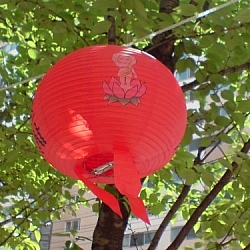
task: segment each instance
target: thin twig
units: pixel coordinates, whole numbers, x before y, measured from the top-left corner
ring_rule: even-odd
[[[202,214],[211,203],[216,197],[221,190],[229,183],[234,171],[238,168],[238,164],[236,162],[232,162],[232,171],[228,170],[225,173],[222,177],[214,187],[195,210],[188,221],[186,223],[181,230],[178,235],[172,243],[167,249],[168,250],[174,250],[178,249],[180,245],[181,245],[185,238],[198,220]],[[250,138],[244,145],[242,149],[241,150],[242,153],[246,153],[249,151],[250,147]],[[249,244],[249,248],[250,250],[250,246]]]

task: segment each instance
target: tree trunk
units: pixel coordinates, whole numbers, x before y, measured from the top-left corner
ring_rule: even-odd
[[[117,190],[118,195],[119,203],[121,211],[123,216],[122,218],[111,210],[105,203],[101,204],[98,221],[96,227],[94,231],[93,237],[92,250],[122,250],[122,245],[124,234],[127,225],[129,214],[130,216],[130,210],[128,205],[121,194]],[[114,188],[113,184],[111,188]]]
[[[146,51],[152,55],[165,65],[165,66],[169,68],[171,72],[175,72],[175,65],[176,59],[174,56],[174,45],[176,38],[172,35],[172,31],[171,30],[160,34],[156,36],[152,39],[153,44],[147,47]],[[179,0],[161,0],[160,5],[159,12],[169,14],[173,11],[173,9],[179,5]]]

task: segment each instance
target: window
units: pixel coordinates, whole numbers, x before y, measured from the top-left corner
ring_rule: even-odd
[[[176,172],[172,172],[174,181],[176,183],[182,183],[183,181],[180,177]]]
[[[193,229],[191,229],[191,230],[188,234],[186,238],[187,240],[192,239],[198,238],[197,237]]]
[[[171,237],[170,235],[171,241],[174,241],[177,236],[181,230],[182,228],[182,226],[175,226],[177,227],[172,227],[171,230]],[[186,238],[188,240],[197,238],[197,237],[193,229],[191,229],[191,230],[188,234]]]
[[[144,245],[144,233],[139,233],[131,235],[130,243],[130,247],[135,246],[140,246]]]
[[[71,205],[69,204],[73,204],[73,205],[79,202],[79,197],[80,199],[79,195],[74,195],[70,197],[72,198],[68,200],[68,204]]]
[[[145,233],[144,238],[144,243],[146,244],[150,244],[155,234],[155,231],[152,231]]]
[[[80,219],[76,219],[78,220],[67,221],[66,224],[66,226],[65,231],[68,232],[69,232],[69,231],[74,229],[75,230],[79,230],[80,228]]]
[[[189,91],[186,93],[187,101],[193,102],[191,101],[194,101],[195,99],[194,91]]]
[[[123,243],[123,247],[128,247],[141,246],[146,244],[150,244],[151,241],[155,233],[155,231],[147,231],[149,232],[144,232],[132,234],[128,234],[124,236]]]
[[[123,247],[129,247],[130,245],[130,236],[132,235],[128,234],[126,235],[124,235],[123,242]]]
[[[75,195],[74,198],[75,202],[78,203],[79,201],[79,197],[80,199],[79,195]]]
[[[185,71],[180,73],[178,73],[177,72],[176,77],[178,81],[183,81],[188,79],[189,78],[188,75],[188,70]]]
[[[228,117],[228,114],[226,110],[222,107],[221,107],[219,112],[220,116]]]
[[[182,227],[174,227],[172,228],[171,229],[171,234],[170,239],[171,237],[171,241],[174,241],[175,237],[176,238],[180,231]]]
[[[41,240],[40,238],[39,244],[40,248],[39,249],[45,250],[49,250],[50,248],[51,237],[52,229],[52,222],[49,224],[45,225],[43,225],[47,223],[46,222],[40,226],[40,231],[39,229],[41,236]],[[34,240],[36,239],[34,233],[31,234],[31,239]]]
[[[199,145],[200,141],[200,138],[195,138],[197,139],[193,139],[191,143],[187,146],[187,149],[189,152],[193,151],[198,150]]]
[[[80,195],[74,195],[73,197],[72,195],[72,199],[75,201],[72,203],[78,203],[80,197],[78,196]]]
[[[6,52],[12,55],[17,55],[17,45],[15,44],[7,44],[3,46],[2,45],[1,49]]]
[[[189,68],[183,72],[179,73],[177,71],[176,76],[176,77],[178,81],[183,81],[188,80],[193,77],[194,77],[194,71],[189,69]]]

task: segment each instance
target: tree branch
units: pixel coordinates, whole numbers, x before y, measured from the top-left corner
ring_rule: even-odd
[[[194,80],[194,81],[187,84],[181,86],[181,88],[183,92],[184,93],[188,91],[192,90],[196,87],[200,85],[202,83],[200,83],[196,80]]]
[[[179,248],[179,247],[182,243],[187,235],[193,227],[207,207],[208,207],[218,194],[229,182],[231,178],[234,171],[238,168],[238,164],[236,162],[232,162],[232,171],[228,170],[225,173],[222,177],[210,192],[195,210],[188,221],[187,222],[183,227],[176,238],[175,239],[172,243],[167,249],[168,250],[175,250]],[[244,145],[241,150],[242,153],[246,153],[249,151],[250,147],[250,138]],[[249,248],[250,250],[250,246],[249,244]]]
[[[225,75],[232,73],[234,73],[240,71],[245,70],[250,68],[250,62],[248,62],[244,63],[244,64],[229,68],[219,71],[218,74]]]
[[[45,199],[41,205],[36,208],[32,210],[30,210],[30,212],[26,214],[26,215],[23,219],[23,220],[18,223],[5,239],[1,242],[0,241],[0,246],[4,246],[7,242],[13,235],[17,229],[20,229],[20,227],[25,221],[29,219],[29,215],[30,217],[34,212],[38,211],[42,206],[43,208],[43,206],[48,200],[49,199]],[[28,207],[27,206],[20,211],[25,212]],[[43,196],[45,194],[41,194],[39,197]],[[52,197],[54,194],[53,192],[53,194],[48,197]],[[37,201],[35,200],[34,200],[33,203]],[[18,213],[19,215],[21,214],[19,213]],[[16,216],[15,217],[16,219]]]
[[[31,206],[26,206],[22,208],[17,214],[13,215],[9,218],[5,220],[0,222],[0,227],[1,227],[11,222],[20,215],[28,208]],[[33,201],[29,203],[29,205],[33,205],[37,200],[33,200]],[[44,196],[43,192],[39,197],[40,199],[43,195]]]
[[[109,15],[107,17],[108,22],[109,20],[111,24],[111,25],[108,31],[108,44],[116,44],[116,33],[115,22],[115,18],[113,16]],[[108,11],[111,11],[115,9],[109,8]]]
[[[228,244],[233,240],[235,240],[234,238],[227,241],[226,241],[228,237],[232,236],[231,235],[231,231],[232,232],[234,226],[236,225],[237,221],[235,221],[231,226],[228,231],[224,238],[221,240],[220,245],[223,246],[227,245]],[[240,219],[247,211],[248,210],[244,210],[239,216],[238,219]]]
[[[175,202],[167,214],[164,218],[162,222],[156,232],[154,236],[148,249],[149,250],[155,250],[158,245],[160,238],[161,238],[164,231],[168,225],[175,214],[181,206],[183,203],[189,192],[191,188],[191,185],[187,185],[185,184],[180,194]],[[195,166],[196,165],[200,164],[205,160],[200,158],[201,154],[206,148],[204,147],[198,149],[197,156],[194,160],[193,162]]]
[[[189,185],[184,185],[182,190],[180,194],[175,202],[163,220],[157,230],[153,238],[149,247],[148,246],[148,250],[155,250],[164,231],[170,222],[173,217],[180,207],[187,196],[190,190],[191,186]]]
[[[244,70],[250,69],[250,62],[249,62],[244,63],[244,64],[229,68],[219,71],[218,74],[225,75],[233,73]],[[192,90],[196,87],[201,85],[205,83],[199,83],[195,78],[195,80],[189,83],[182,86],[181,85],[182,90],[184,93],[188,91]],[[206,82],[205,84],[207,84]]]

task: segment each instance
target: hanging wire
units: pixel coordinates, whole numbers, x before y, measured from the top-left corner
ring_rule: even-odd
[[[1,86],[0,91],[8,90],[7,89],[13,88],[20,85],[24,84],[28,82],[41,79],[45,74],[42,74],[32,77],[29,78],[24,80],[10,85],[5,87],[2,87]]]
[[[133,45],[139,42],[149,39],[151,39],[157,35],[161,34],[165,32],[173,29],[183,25],[193,20],[196,20],[210,14],[215,12],[221,9],[231,5],[235,3],[241,1],[239,0],[232,0],[225,3],[207,10],[198,14],[185,19],[179,22],[162,29],[159,30],[150,34],[135,40],[136,41],[134,41],[124,45],[130,47]]]
[[[239,2],[242,0],[232,0],[225,3],[212,8],[198,14],[185,19],[179,22],[162,29],[159,30],[155,32],[153,32],[145,36],[128,43],[123,46],[125,46],[130,47],[139,42],[149,39],[151,39],[157,35],[161,34],[167,31],[174,29],[183,25],[193,20],[197,20],[198,19],[206,16],[210,14],[218,11],[233,4],[237,2]],[[5,87],[1,87],[0,90],[0,92],[23,84],[29,82],[33,80],[38,80],[42,78],[45,74],[41,74],[24,80],[10,85]]]

